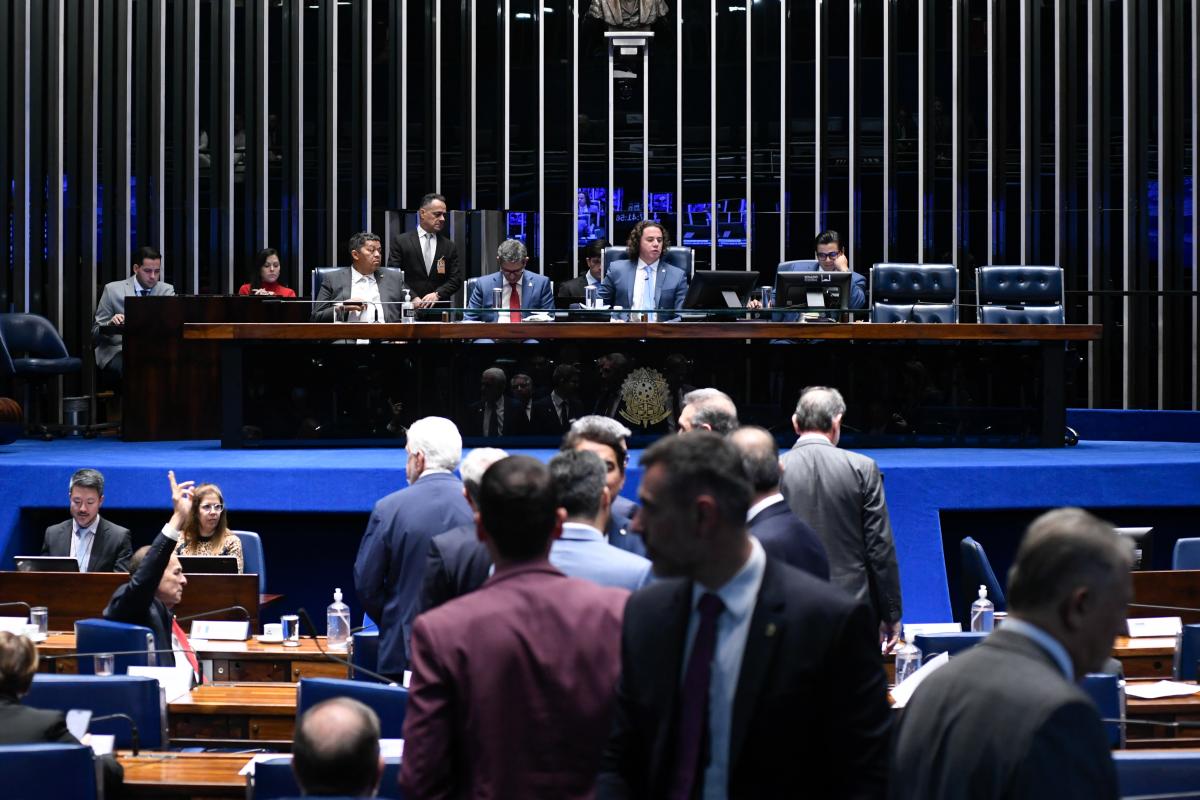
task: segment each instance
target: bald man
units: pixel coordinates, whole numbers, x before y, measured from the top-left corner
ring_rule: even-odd
[[[297,726],[293,744],[293,770],[304,795],[350,797],[375,797],[384,771],[384,760],[380,752],[380,723],[374,711],[362,703],[347,697],[338,697],[317,704],[305,713]]]

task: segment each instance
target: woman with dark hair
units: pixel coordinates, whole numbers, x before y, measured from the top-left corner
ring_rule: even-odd
[[[221,490],[214,484],[203,484],[193,489],[190,509],[175,553],[182,556],[236,556],[239,573],[243,571],[243,552],[240,538],[228,528],[227,515]]]
[[[253,271],[250,276],[250,280],[239,288],[238,294],[244,296],[252,294],[257,295],[272,295],[292,298],[296,297],[295,291],[283,285],[279,281],[281,270],[281,263],[276,248],[266,248],[261,250],[256,254]]]

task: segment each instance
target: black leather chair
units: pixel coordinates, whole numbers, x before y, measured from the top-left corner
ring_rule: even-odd
[[[992,324],[1065,324],[1063,269],[1052,266],[986,266],[976,269],[979,323]]]
[[[695,262],[695,256],[693,248],[682,246],[671,246],[664,251],[661,260],[665,263],[683,270],[690,280],[694,276]],[[627,249],[622,246],[609,246],[604,249],[602,257],[603,270],[606,275],[611,262],[627,259]]]
[[[952,264],[913,264],[879,263],[872,266],[869,278],[872,322],[958,323],[958,269]]]
[[[31,402],[32,388],[36,384],[43,388],[50,379],[57,376],[78,373],[82,365],[81,359],[71,356],[52,322],[40,315],[21,313],[0,314],[0,379],[12,386],[19,382],[24,384],[24,405],[29,426],[44,434],[48,432],[47,426],[37,424],[38,416],[35,404]]]
[[[311,279],[311,292],[310,299],[316,300],[321,283],[325,275],[344,267],[317,267],[312,270]],[[381,266],[379,271],[401,275],[403,271],[400,267],[387,266]]]

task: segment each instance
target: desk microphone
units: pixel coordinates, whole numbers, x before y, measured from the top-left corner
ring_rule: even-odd
[[[244,621],[250,621],[251,617],[247,609],[239,605],[234,605],[228,607],[217,609],[182,617],[177,617],[176,620],[181,623],[193,620],[217,615],[229,611],[240,611],[243,616]]]
[[[390,686],[399,686],[396,682],[381,674],[354,664],[350,661],[330,653],[321,647],[316,632],[316,628],[305,608],[299,608],[297,612],[310,629],[310,635],[319,652],[325,657],[335,662],[348,666],[351,670],[360,672]],[[372,626],[362,626],[349,631],[350,636]]]
[[[17,607],[22,607],[25,609],[27,618],[31,615],[31,608],[30,604],[20,601],[8,602],[0,603],[0,608]]]
[[[132,716],[122,713],[113,713],[90,718],[89,723],[99,722],[120,719],[127,721],[130,727],[131,743],[132,755],[136,756],[139,754],[140,742],[140,737],[137,725]]]
[[[1139,608],[1176,611],[1196,613],[1200,613],[1200,608],[1194,608],[1165,605],[1152,604],[1130,603],[1127,605],[1131,608]]]
[[[187,653],[181,648],[167,648],[163,649],[143,649],[120,651],[109,650],[90,652],[76,652],[47,655],[39,654],[39,658],[44,661],[52,661],[61,659],[94,657],[100,655],[110,655],[114,656],[159,654],[172,653]]]
[[[1200,720],[1166,721],[1161,721],[1137,719],[1105,718],[1101,718],[1101,723],[1115,723],[1138,726],[1148,726],[1178,729],[1187,729],[1200,728]]]

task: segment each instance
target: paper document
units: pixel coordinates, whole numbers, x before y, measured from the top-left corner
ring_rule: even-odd
[[[913,642],[916,635],[921,634],[934,634],[957,633],[963,632],[961,623],[953,622],[951,623],[916,623],[903,625],[903,636],[905,642]]]
[[[1185,697],[1200,692],[1200,685],[1173,681],[1162,680],[1152,683],[1127,683],[1125,689],[1127,695],[1140,699],[1158,699],[1172,697]]]
[[[403,754],[404,744],[404,740],[399,738],[393,739],[385,738],[381,738],[379,743],[380,745],[380,753],[383,758],[401,758]]]
[[[128,667],[127,674],[131,676],[143,676],[155,678],[163,689],[166,702],[170,703],[189,694],[192,676],[190,668],[184,663],[183,667],[162,667],[132,666]]]
[[[1130,638],[1175,636],[1182,631],[1182,622],[1179,616],[1173,617],[1141,618],[1128,619],[1127,624]]]
[[[261,753],[256,755],[237,773],[242,776],[249,775],[253,776],[255,772],[255,765],[262,762],[278,760],[286,762],[290,762],[292,758],[292,754],[268,753]]]
[[[891,692],[894,708],[903,708],[907,703],[918,686],[931,674],[949,662],[949,653],[942,652],[928,661],[900,684],[893,688]]]

